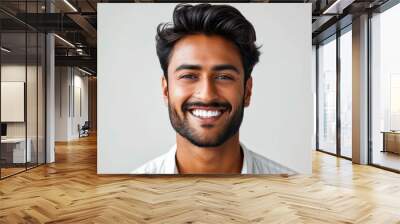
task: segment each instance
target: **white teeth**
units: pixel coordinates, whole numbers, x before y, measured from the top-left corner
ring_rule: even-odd
[[[220,115],[222,113],[219,111],[203,110],[196,109],[192,111],[192,114],[197,117],[204,118],[216,117]]]

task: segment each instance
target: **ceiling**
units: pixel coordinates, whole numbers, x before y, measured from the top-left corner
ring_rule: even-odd
[[[0,5],[0,21],[2,33],[18,33],[28,28],[32,31],[47,32],[55,32],[60,38],[55,38],[56,48],[56,65],[62,65],[79,66],[84,67],[92,71],[96,72],[97,40],[97,3],[133,3],[144,2],[148,3],[155,2],[189,2],[177,0],[173,1],[159,0],[47,0],[47,8],[46,5],[46,0],[1,0]],[[280,3],[312,3],[312,10],[313,40],[314,44],[320,41],[335,32],[337,28],[337,21],[341,19],[341,26],[346,26],[347,23],[351,23],[351,17],[379,6],[388,0],[339,0],[337,4],[334,0],[252,0],[250,1],[229,1],[229,3],[235,2]],[[17,38],[12,38],[12,34],[7,34],[8,41],[14,41],[15,48],[21,40],[17,34],[14,34]],[[219,0],[211,2],[228,2]],[[65,40],[71,44],[66,43]]]

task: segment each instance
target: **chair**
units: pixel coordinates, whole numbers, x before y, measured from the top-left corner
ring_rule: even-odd
[[[79,138],[83,137],[87,137],[89,135],[89,131],[90,127],[89,121],[85,121],[85,122],[80,128],[80,125],[78,124]]]

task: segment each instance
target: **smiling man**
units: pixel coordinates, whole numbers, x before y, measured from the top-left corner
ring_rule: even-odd
[[[157,53],[164,74],[162,78],[162,89],[164,100],[168,107],[171,124],[176,132],[176,144],[165,154],[148,162],[134,171],[135,174],[261,174],[293,174],[293,171],[246,148],[239,140],[239,131],[244,113],[244,107],[249,106],[252,92],[252,81],[251,73],[259,58],[260,52],[255,43],[256,35],[253,25],[233,6],[202,4],[195,5],[181,4],[175,8],[173,15],[173,24],[160,24],[157,29],[156,41],[157,45]]]

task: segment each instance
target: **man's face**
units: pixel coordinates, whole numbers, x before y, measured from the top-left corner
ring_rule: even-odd
[[[243,116],[244,107],[249,105],[252,85],[252,80],[250,77],[245,84],[243,67],[239,51],[233,43],[219,36],[209,36],[198,34],[184,37],[176,43],[171,54],[170,61],[168,68],[168,81],[163,78],[162,83],[164,99],[168,106],[171,123],[176,132],[191,142],[191,143],[200,147],[215,147],[220,145],[238,132]]]

